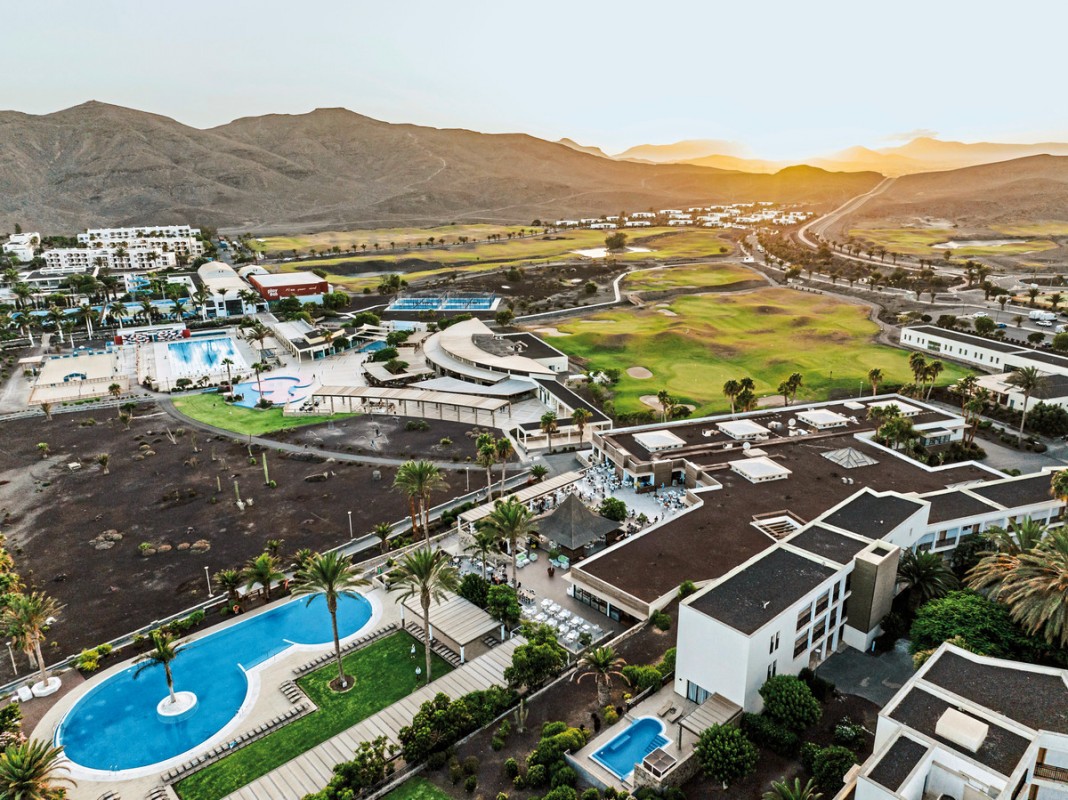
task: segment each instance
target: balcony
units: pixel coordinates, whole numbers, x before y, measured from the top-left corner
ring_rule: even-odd
[[[1044,780],[1066,784],[1068,784],[1068,768],[1056,767],[1040,763],[1036,763],[1033,772],[1033,777]]]

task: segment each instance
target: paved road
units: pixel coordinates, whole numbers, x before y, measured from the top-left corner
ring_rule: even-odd
[[[855,211],[864,205],[867,201],[888,189],[894,182],[896,178],[886,178],[868,192],[850,199],[837,208],[827,214],[810,221],[800,228],[797,234],[800,241],[807,246],[813,249],[818,249],[818,243],[808,237],[810,232],[817,236],[822,237],[827,228],[838,221],[844,216]],[[845,256],[851,259],[868,262],[868,258]]]

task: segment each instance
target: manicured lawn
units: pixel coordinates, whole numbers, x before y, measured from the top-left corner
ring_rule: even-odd
[[[994,239],[1011,236],[1033,236],[1040,231],[1042,226],[1032,227],[1000,228],[995,235],[967,235],[956,229],[922,228],[894,228],[852,229],[849,233],[861,242],[884,246],[891,251],[904,254],[924,257],[940,255],[946,249],[934,247],[951,239],[964,240],[974,239],[979,240]],[[1046,238],[1030,238],[1026,241],[1007,243],[1003,245],[962,247],[952,249],[953,256],[957,259],[980,256],[999,256],[1016,255],[1052,249],[1058,245]],[[893,263],[888,259],[887,264]]]
[[[275,732],[179,782],[176,788],[182,800],[218,800],[302,753],[410,694],[423,684],[423,679],[415,676],[415,667],[424,664],[422,646],[417,644],[417,657],[414,662],[409,655],[415,639],[405,632],[396,632],[344,658],[346,673],[356,677],[356,687],[343,694],[333,693],[327,684],[337,676],[336,665],[331,664],[300,679],[298,683],[318,707],[317,711],[285,726]],[[446,674],[452,667],[434,654],[432,671],[435,678]]]
[[[453,800],[450,796],[424,778],[420,777],[413,777],[386,795],[382,800]]]
[[[263,409],[250,409],[225,403],[217,393],[206,393],[176,397],[173,402],[176,409],[193,419],[221,428],[244,435],[260,435],[274,432],[284,429],[304,426],[355,416],[348,414],[284,417],[281,408]]]
[[[759,275],[739,265],[728,263],[710,263],[636,271],[627,275],[623,282],[623,289],[629,291],[659,291],[695,287],[699,288],[724,286],[750,280],[759,280]]]
[[[679,401],[696,405],[696,415],[729,408],[721,392],[725,380],[753,377],[759,397],[774,394],[780,381],[796,371],[804,375],[804,386],[797,399],[824,400],[832,388],[851,392],[870,391],[865,375],[874,367],[882,369],[889,384],[912,381],[906,352],[872,342],[878,327],[868,319],[868,308],[827,297],[779,288],[770,288],[737,295],[721,294],[690,295],[674,299],[666,310],[651,307],[601,313],[556,326],[564,336],[548,337],[551,344],[597,368],[618,368],[623,373],[614,398],[618,412],[647,410],[639,398],[665,389]],[[948,362],[939,382],[949,383],[966,373]],[[637,365],[653,372],[652,379],[629,378],[626,370]]]

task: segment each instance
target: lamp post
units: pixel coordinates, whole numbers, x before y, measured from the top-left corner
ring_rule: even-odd
[[[466,466],[465,470],[466,478],[466,489],[467,493],[470,493],[470,468]]]
[[[350,543],[353,539],[352,513],[351,510],[347,512],[348,520],[348,527],[349,529]]]
[[[204,567],[209,599],[210,598],[213,597],[212,584],[211,585],[210,572],[209,567],[205,565]]]
[[[18,676],[19,674],[15,658],[14,657],[12,648],[12,644],[9,640],[6,644],[9,652],[9,656],[12,664],[13,670],[15,675]]]

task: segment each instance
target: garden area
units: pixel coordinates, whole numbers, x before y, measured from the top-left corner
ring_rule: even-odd
[[[298,684],[319,709],[289,724],[180,781],[175,787],[182,800],[217,800],[406,696],[422,686],[424,682],[415,672],[414,667],[422,664],[423,650],[419,644],[416,661],[410,655],[415,639],[407,632],[397,632],[374,642],[343,658],[345,673],[356,678],[354,687],[342,694],[329,688],[330,681],[338,676],[336,665],[331,663],[297,680]],[[433,676],[440,677],[451,671],[451,666],[434,653],[433,658]]]
[[[355,415],[346,414],[284,417],[282,408],[258,409],[246,408],[225,402],[219,393],[203,393],[175,397],[172,402],[177,411],[194,420],[242,435],[259,436],[285,430],[350,418]]]

